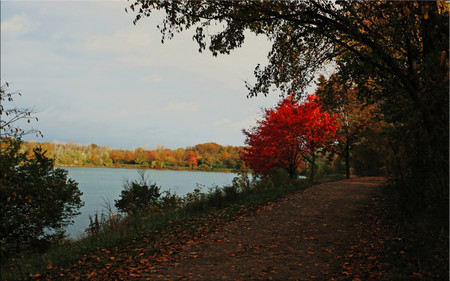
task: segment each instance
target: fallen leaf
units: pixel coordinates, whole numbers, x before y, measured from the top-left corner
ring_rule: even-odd
[[[89,274],[87,278],[89,279],[96,275],[95,269],[94,271],[93,271]]]

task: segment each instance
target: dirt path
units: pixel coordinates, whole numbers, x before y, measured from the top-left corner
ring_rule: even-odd
[[[376,196],[379,185],[383,183],[383,178],[358,178],[313,186],[305,191],[292,194],[263,208],[254,214],[242,217],[226,225],[219,231],[210,233],[199,240],[187,245],[169,261],[152,266],[151,272],[139,276],[139,280],[247,280],[251,279],[264,280],[364,280],[381,278],[384,265],[378,261],[378,256],[382,248],[384,228],[378,219],[379,204]]]

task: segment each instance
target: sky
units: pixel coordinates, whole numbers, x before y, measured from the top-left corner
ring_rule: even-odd
[[[150,149],[160,145],[173,149],[209,142],[225,145],[242,146],[245,140],[242,129],[256,125],[256,120],[261,117],[262,109],[275,106],[280,99],[278,93],[248,99],[245,81],[254,82],[253,71],[257,64],[266,65],[270,44],[265,37],[248,34],[244,46],[228,55],[213,57],[209,50],[199,54],[197,45],[192,39],[193,30],[179,34],[161,45],[161,33],[156,27],[163,17],[145,18],[133,25],[134,13],[124,11],[131,2],[123,1],[1,1],[1,83],[9,82],[9,92],[19,92],[23,95],[14,99],[14,105],[20,107],[34,107],[39,121],[32,124],[34,128],[42,131],[44,137],[27,136],[41,142],[72,142],[82,144],[94,143],[98,145],[127,149],[142,147]]]

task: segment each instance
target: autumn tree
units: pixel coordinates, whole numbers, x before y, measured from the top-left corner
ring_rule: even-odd
[[[187,156],[188,160],[189,168],[192,169],[198,165],[197,161],[197,157],[195,153],[196,152],[190,151],[188,151]]]
[[[330,148],[332,153],[336,153],[345,160],[346,174],[346,179],[350,178],[350,171],[351,155],[353,148],[367,138],[370,130],[374,127],[383,127],[376,104],[364,104],[358,97],[358,86],[355,82],[345,78],[336,73],[328,79],[321,75],[318,81],[318,87],[315,92],[318,98],[322,103],[324,108],[339,119],[338,133],[340,137],[336,141]]]
[[[258,125],[248,130],[242,130],[246,137],[245,143],[250,147],[245,149],[242,156],[247,165],[252,168],[255,172],[267,175],[269,171],[278,168],[282,168],[286,170],[292,178],[296,177],[298,168],[306,161],[310,163],[311,171],[310,180],[314,181],[314,169],[317,150],[325,146],[326,144],[335,140],[337,124],[334,117],[322,110],[320,102],[316,101],[314,95],[309,96],[304,103],[300,103],[295,100],[293,94],[291,96],[282,100],[275,108],[271,109],[265,110],[263,119],[258,121]]]
[[[340,139],[340,135],[337,134],[337,129],[338,123],[335,116],[328,113],[323,109],[321,101],[317,100],[316,95],[309,95],[307,101],[303,104],[302,113],[304,117],[304,129],[302,137],[306,150],[302,157],[310,163],[311,169],[311,181],[313,181],[315,168],[316,155],[316,151],[322,150],[326,147],[331,145]]]
[[[110,156],[114,163],[116,163],[120,160],[118,159],[122,159],[123,155],[122,157],[122,152],[120,150],[114,149],[113,151],[112,149]]]
[[[145,150],[144,149],[139,147],[134,152],[134,161],[138,164],[142,166],[148,165],[147,164],[147,158],[145,154]]]

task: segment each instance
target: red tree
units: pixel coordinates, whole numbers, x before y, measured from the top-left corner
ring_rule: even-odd
[[[303,165],[305,160],[311,163],[311,181],[314,176],[315,153],[318,149],[336,138],[337,119],[331,116],[322,109],[321,103],[317,102],[314,95],[309,96],[304,103],[300,103],[295,100],[293,94],[291,96],[282,100],[275,108],[266,110],[262,120],[258,121],[258,125],[248,130],[242,130],[246,137],[245,142],[248,146],[242,154],[243,161],[257,173],[265,175],[271,170],[277,168],[285,168],[291,177],[295,177],[297,173],[297,169]]]
[[[195,152],[191,151],[189,151],[188,154],[188,158],[189,168],[191,169],[197,166],[198,165]]]

